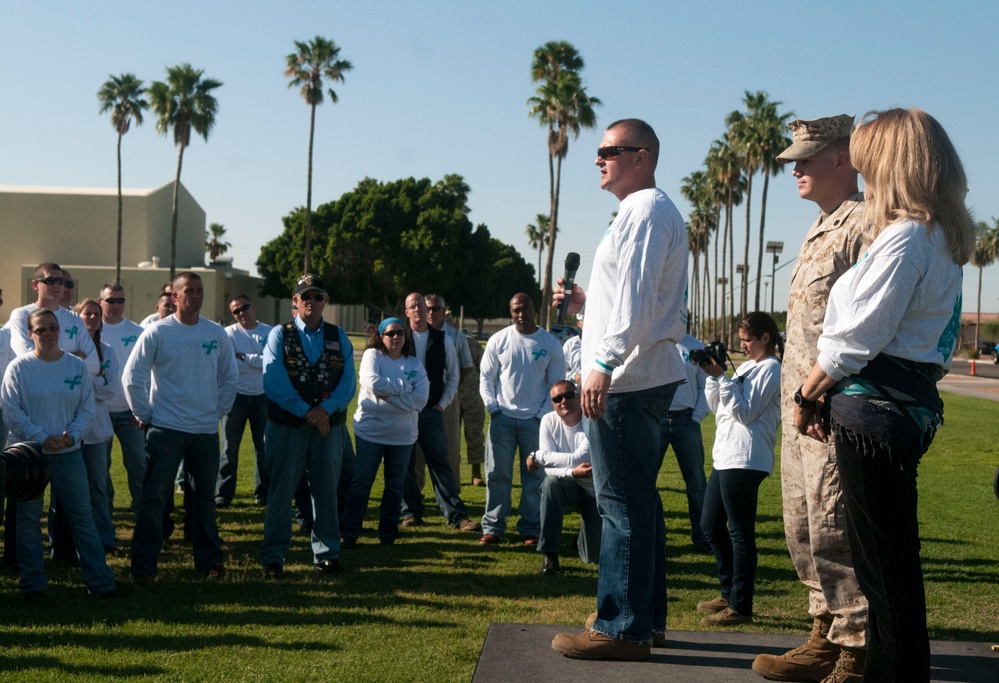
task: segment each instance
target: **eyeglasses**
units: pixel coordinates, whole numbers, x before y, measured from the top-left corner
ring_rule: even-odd
[[[45,278],[37,278],[34,280],[35,282],[51,286],[52,285],[65,285],[65,280],[61,277],[47,277]]]
[[[70,279],[64,279],[63,283],[65,288],[68,289],[73,289],[75,286],[75,281]]]
[[[383,335],[391,338],[402,337],[405,335],[405,331],[401,329],[392,329],[394,330],[389,330],[383,333]]]
[[[252,304],[247,303],[230,310],[234,316],[245,312],[250,308]],[[305,300],[310,300],[303,297],[299,297]]]
[[[51,324],[48,326],[44,326],[33,329],[32,332],[33,333],[40,336],[46,331],[53,332],[58,332],[60,328],[58,324]]]
[[[444,307],[442,306],[437,305],[435,306],[428,306],[428,310],[432,312],[438,312],[442,311]]]
[[[633,146],[607,146],[598,148],[597,153],[598,158],[606,160],[611,159],[625,152],[636,152],[642,150],[648,151],[649,148]]]
[[[570,400],[574,399],[577,395],[575,391],[570,390],[562,393],[555,396],[551,397],[551,401],[556,404],[559,404],[566,400]]]
[[[109,297],[107,298],[102,298],[101,301],[110,304],[124,304],[126,300],[125,297]]]
[[[307,302],[314,301],[319,302],[324,301],[325,295],[321,294],[316,294],[312,295],[308,294],[300,294],[299,299],[303,302]]]

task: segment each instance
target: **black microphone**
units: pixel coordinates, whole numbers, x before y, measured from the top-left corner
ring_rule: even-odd
[[[575,276],[580,263],[579,253],[571,252],[567,254],[565,262],[565,269],[563,279],[563,287],[565,291],[565,297],[560,303],[558,307],[558,317],[559,323],[562,323],[568,308],[573,288]]]

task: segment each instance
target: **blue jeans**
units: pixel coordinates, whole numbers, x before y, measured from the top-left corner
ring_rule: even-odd
[[[426,465],[429,471],[435,497],[448,524],[455,526],[468,517],[466,508],[460,497],[455,479],[449,463],[443,413],[429,406],[420,412],[418,420],[418,437],[417,441],[423,452]],[[403,517],[422,517],[424,508],[423,497],[418,484],[415,459],[411,457],[408,472],[405,479],[402,512]]]
[[[669,411],[660,423],[660,446],[664,453],[671,444],[685,485],[691,529],[691,538],[694,545],[700,547],[706,546],[707,542],[701,529],[701,517],[706,486],[706,478],[704,468],[705,457],[701,429],[700,425],[692,420],[692,409]]]
[[[66,453],[45,455],[48,465],[53,496],[57,497],[68,519],[80,562],[84,582],[91,593],[99,595],[115,589],[113,573],[107,566],[104,549],[98,536],[92,512],[87,480],[87,472],[79,449]],[[47,589],[47,577],[44,567],[44,552],[41,525],[43,502],[41,498],[18,504],[17,523],[17,553],[20,570],[20,588],[22,593],[43,592]]]
[[[237,394],[232,409],[222,420],[222,449],[215,496],[230,504],[235,495],[240,446],[247,421],[249,422],[255,455],[255,476],[254,499],[258,501],[266,501],[269,482],[265,466],[265,455],[264,434],[268,419],[267,407],[268,402],[265,394],[255,395]]]
[[[128,411],[110,413],[113,429],[121,447],[123,462],[126,471],[131,500],[130,510],[137,517],[141,505],[142,493],[147,463],[147,457],[145,443],[145,434],[142,429],[132,426],[132,413]],[[108,502],[111,514],[113,509],[115,492],[108,472]],[[111,458],[113,441],[109,440],[106,445],[109,463]]]
[[[753,615],[753,602],[757,564],[757,551],[755,527],[759,486],[768,475],[765,471],[746,469],[712,470],[705,495],[702,519],[702,529],[715,556],[722,597],[729,601],[729,607],[743,616]]]
[[[360,534],[372,487],[380,464],[384,460],[384,488],[381,501],[379,521],[379,538],[384,539],[395,539],[398,534],[399,510],[403,495],[404,482],[408,471],[413,448],[412,444],[403,446],[378,444],[356,436],[356,458],[344,515],[342,536],[347,539],[356,539]]]
[[[146,434],[146,444],[148,459],[141,506],[133,537],[132,562],[132,575],[151,575],[156,573],[159,554],[163,544],[163,525],[168,503],[173,498],[175,477],[182,460],[191,489],[185,509],[191,516],[191,531],[195,569],[203,573],[224,562],[217,525],[214,495],[219,456],[217,434],[196,434],[150,426]]]
[[[512,504],[513,464],[519,447],[521,495],[518,507],[519,520],[517,526],[519,535],[539,537],[541,530],[540,508],[541,502],[541,486],[544,476],[540,470],[532,473],[527,469],[526,462],[528,455],[539,448],[540,421],[534,418],[516,419],[500,413],[492,417],[489,428],[489,447],[486,451],[486,508],[482,520],[483,531],[487,534],[502,535],[506,529],[506,518],[510,513]]]
[[[110,510],[111,510],[107,486],[110,463],[110,447],[111,439],[107,441],[95,444],[86,444],[81,447],[82,456],[86,470],[93,515],[97,531],[104,549],[109,550],[117,547],[115,532]]]
[[[678,382],[640,391],[606,395],[606,413],[598,420],[584,418],[584,428],[589,439],[597,503],[603,522],[597,593],[597,616],[593,629],[615,639],[631,642],[648,642],[653,632],[665,632],[667,602],[665,556],[666,532],[657,480],[663,454],[659,441],[661,420],[666,415]]]
[[[338,559],[340,548],[340,528],[337,507],[337,491],[345,442],[349,438],[344,424],[332,425],[326,437],[320,436],[318,430],[306,424],[295,428],[269,421],[265,432],[267,468],[271,477],[264,523],[264,538],[260,551],[261,565],[284,564],[286,554],[291,542],[291,509],[294,493],[306,472],[310,489],[314,518],[311,542],[315,562]]]
[[[545,476],[541,488],[541,532],[538,545],[538,552],[558,553],[565,511],[571,507],[580,511],[582,518],[581,528],[577,540],[579,558],[586,564],[598,561],[602,527],[602,523],[594,494],[571,479],[552,476]]]

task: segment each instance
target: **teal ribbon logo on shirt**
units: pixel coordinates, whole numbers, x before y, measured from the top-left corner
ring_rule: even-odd
[[[82,375],[78,375],[71,378],[64,379],[64,383],[68,385],[68,389],[72,391],[73,390],[82,383]]]
[[[406,376],[408,380],[412,381],[415,377],[417,373],[416,369],[415,371],[410,371],[405,373]]]
[[[547,349],[539,349],[541,350],[531,352],[533,357],[534,357],[534,361],[537,361],[541,358],[547,356]]]
[[[131,343],[137,342],[137,335],[132,335],[130,336],[121,338],[123,346],[127,348]]]
[[[217,340],[211,340],[211,341],[203,343],[202,346],[206,351],[206,355],[210,355],[212,351],[218,349],[218,344]]]
[[[72,327],[65,330],[68,335],[70,339],[74,339],[77,333],[78,333],[78,329],[77,325]]]

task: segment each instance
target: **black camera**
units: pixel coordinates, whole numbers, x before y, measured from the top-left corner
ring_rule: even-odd
[[[713,359],[718,365],[724,366],[730,357],[724,344],[719,339],[706,344],[704,349],[691,349],[689,352],[690,363],[697,365],[710,364]]]

